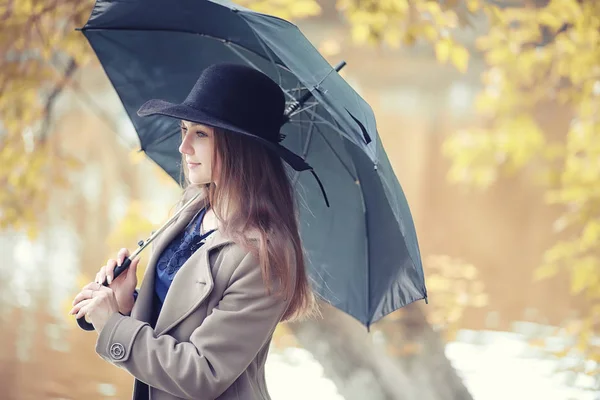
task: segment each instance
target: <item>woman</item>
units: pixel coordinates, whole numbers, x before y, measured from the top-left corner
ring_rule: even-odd
[[[90,319],[98,334],[96,351],[102,358],[130,372],[136,379],[134,390],[134,399],[270,399],[265,383],[265,362],[271,338],[278,323],[312,313],[314,303],[305,272],[293,190],[281,159],[298,169],[303,170],[303,160],[279,144],[285,104],[284,94],[278,85],[265,75],[251,68],[238,65],[220,64],[205,69],[183,104],[174,104],[152,99],[140,108],[138,115],[164,115],[181,120],[182,142],[179,149],[188,183],[181,204],[200,191],[199,199],[189,208],[157,239],[139,293],[135,292],[137,258],[127,271],[112,281],[113,269],[130,253],[124,248],[98,272],[95,282],[86,285],[75,298],[71,314]],[[100,285],[106,278],[110,286]]]

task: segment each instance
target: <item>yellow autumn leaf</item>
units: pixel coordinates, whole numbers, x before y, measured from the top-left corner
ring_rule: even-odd
[[[298,18],[302,18],[319,15],[321,11],[321,7],[316,1],[312,0],[297,0],[290,3],[290,12],[292,16]]]
[[[579,294],[586,288],[597,282],[598,284],[598,277],[600,273],[600,269],[598,266],[597,260],[591,257],[586,257],[578,261],[577,267],[572,269],[571,280],[571,294]]]
[[[450,54],[451,60],[452,62],[460,72],[464,73],[467,71],[469,60],[469,54],[466,48],[462,46],[454,46]]]
[[[37,239],[39,232],[37,225],[29,225],[27,229],[27,235],[29,240],[34,241]]]
[[[554,10],[547,8],[539,12],[537,16],[538,22],[540,24],[545,25],[553,29],[557,29],[561,27],[564,22],[564,15],[557,14]]]
[[[402,38],[402,34],[401,30],[397,27],[389,27],[384,33],[384,39],[387,44],[391,47],[396,49],[400,47],[400,45]]]
[[[559,268],[557,264],[548,263],[542,265],[538,267],[534,270],[534,280],[541,280],[553,277],[559,272]]]
[[[585,248],[587,248],[598,243],[600,240],[600,220],[592,220],[587,222],[583,230],[581,237],[581,242]]]
[[[447,39],[442,39],[435,43],[435,51],[436,57],[439,62],[444,63],[448,61],[450,55],[453,48],[451,41]]]
[[[370,30],[368,26],[364,24],[358,24],[353,27],[352,32],[352,37],[354,41],[360,44],[360,43],[364,43],[368,42],[370,35]]]
[[[432,42],[432,44],[436,41],[439,35],[438,30],[431,23],[423,22],[421,23],[417,23],[413,25],[408,27],[404,30],[399,30],[406,35],[410,35],[414,40],[421,39]]]
[[[398,13],[398,15],[403,15],[408,11],[410,6],[409,4],[409,0],[383,0],[380,4],[387,6],[386,8],[390,10],[393,10],[394,13]]]
[[[481,0],[467,0],[466,3],[468,9],[471,13],[475,13],[477,11],[481,8]]]
[[[582,17],[583,13],[580,5],[577,0],[552,0],[549,6],[553,11],[560,15],[568,21],[572,21]]]

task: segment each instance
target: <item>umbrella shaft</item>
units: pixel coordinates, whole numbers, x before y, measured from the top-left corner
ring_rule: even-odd
[[[298,99],[286,109],[285,114],[286,120],[288,120],[294,112],[304,105],[305,102],[313,96],[312,91],[308,90]],[[346,65],[346,61],[342,61],[334,68],[337,73]]]
[[[148,238],[144,241],[138,242],[139,247],[128,257],[133,260],[161,233],[178,218],[181,213],[182,212],[187,209],[189,205],[193,202],[200,196],[201,192],[198,193],[189,200],[166,222]]]

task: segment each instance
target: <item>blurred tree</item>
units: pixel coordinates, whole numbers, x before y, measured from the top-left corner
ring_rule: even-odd
[[[24,230],[34,237],[47,209],[50,193],[58,187],[64,187],[67,182],[68,171],[78,165],[75,157],[66,153],[46,138],[52,122],[52,110],[56,100],[63,89],[67,85],[79,66],[92,59],[87,44],[73,28],[82,25],[89,14],[91,2],[28,0],[17,1],[1,0],[0,5],[0,55],[0,166],[0,184],[3,189],[0,193],[0,229],[9,227]]]
[[[294,344],[287,332],[291,332],[302,347],[307,348],[324,367],[328,377],[335,382],[341,394],[348,400],[368,399],[372,400],[395,399],[401,400],[470,399],[470,395],[445,355],[445,339],[453,339],[461,316],[467,307],[483,307],[487,301],[482,282],[478,279],[475,267],[462,261],[445,256],[430,256],[425,259],[428,275],[428,291],[432,300],[426,311],[417,304],[411,304],[387,316],[372,326],[370,333],[349,316],[325,304],[321,306],[323,319],[285,325],[280,330],[281,341],[286,345]]]
[[[600,200],[600,58],[600,3],[596,1],[552,0],[517,8],[504,8],[472,2],[473,7],[487,14],[489,21],[489,32],[478,40],[478,47],[484,53],[488,67],[483,76],[484,87],[477,100],[477,109],[487,120],[485,127],[458,132],[445,141],[445,152],[453,162],[449,175],[451,181],[473,184],[483,188],[488,187],[504,173],[528,172],[544,187],[548,204],[561,206],[563,211],[554,226],[560,239],[546,252],[543,264],[537,269],[535,279],[552,277],[563,267],[571,274],[571,293],[589,299],[589,307],[580,318],[568,321],[556,333],[570,339],[558,355],[580,361],[571,369],[595,376],[600,383],[600,348],[597,343],[600,332]],[[549,104],[560,104],[573,116],[568,130],[556,140],[545,135],[541,127],[538,111]]]

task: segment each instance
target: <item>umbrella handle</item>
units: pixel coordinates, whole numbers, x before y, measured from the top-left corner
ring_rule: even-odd
[[[113,280],[115,279],[130,266],[131,262],[130,258],[125,258],[122,264],[114,269],[114,273]],[[88,331],[92,331],[95,329],[93,325],[85,320],[85,316],[84,316],[77,319],[77,323],[81,329]],[[109,285],[106,278],[102,285],[108,287]]]
[[[124,259],[123,263],[115,268],[114,271],[113,279],[115,279],[130,266],[131,260],[136,258],[140,253],[144,249],[160,234],[172,223],[179,218],[179,215],[191,205],[203,192],[200,191],[191,198],[164,224],[157,230],[153,232],[149,238],[143,241],[138,242],[139,247],[128,257]],[[91,331],[95,330],[92,324],[87,322],[84,317],[76,319],[80,328],[87,331]],[[102,286],[109,286],[107,281],[105,280]]]

